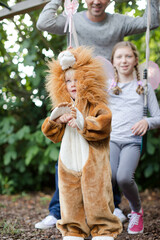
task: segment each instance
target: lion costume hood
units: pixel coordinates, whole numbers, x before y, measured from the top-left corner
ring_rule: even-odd
[[[83,47],[79,47],[75,49],[69,49],[68,51],[75,57],[75,61],[71,68],[75,70],[75,79],[77,79],[77,95],[76,99],[77,105],[81,105],[85,101],[89,102],[96,105],[97,102],[101,101],[107,104],[107,100],[106,81],[106,76],[103,67],[103,63],[97,58],[92,58],[92,49]],[[65,71],[69,69],[63,70],[59,60],[53,59],[48,65],[49,69],[47,79],[46,88],[52,102],[53,107],[57,106],[60,102],[71,102],[71,99],[66,87],[65,80]]]

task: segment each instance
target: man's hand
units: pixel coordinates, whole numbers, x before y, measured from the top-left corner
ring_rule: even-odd
[[[148,122],[144,119],[141,120],[133,125],[131,129],[133,134],[136,135],[141,136],[145,135],[146,131],[147,133],[148,126]]]

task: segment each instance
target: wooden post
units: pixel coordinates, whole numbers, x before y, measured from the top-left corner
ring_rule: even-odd
[[[5,8],[4,7],[1,11],[0,9],[0,20],[2,20],[6,18],[11,18],[16,15],[27,13],[31,11],[36,10],[45,6],[45,4],[49,2],[51,0],[26,0],[24,1],[23,1],[19,3],[18,3],[11,7],[11,10],[9,10]]]

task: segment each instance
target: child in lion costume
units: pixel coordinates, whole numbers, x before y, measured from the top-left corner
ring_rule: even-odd
[[[47,82],[46,87],[53,104],[54,109],[50,117],[46,118],[42,126],[42,130],[45,136],[49,138],[53,143],[61,142],[58,166],[60,202],[61,210],[61,220],[57,220],[57,227],[61,232],[64,240],[82,240],[91,234],[94,240],[112,240],[121,232],[122,228],[120,220],[113,214],[114,207],[111,180],[111,172],[109,160],[109,145],[111,126],[111,112],[107,106],[106,77],[101,62],[97,59],[92,57],[92,50],[84,47],[80,47],[75,49],[71,49],[61,52],[57,60],[52,60],[49,64],[49,74],[47,77]]]

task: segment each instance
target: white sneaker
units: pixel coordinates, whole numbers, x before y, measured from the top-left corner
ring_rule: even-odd
[[[35,224],[35,228],[42,229],[47,229],[52,227],[56,224],[57,220],[54,216],[50,215],[49,215],[46,217],[41,221]]]
[[[83,240],[85,239],[81,237],[71,236],[65,236],[64,238],[63,236],[63,240]]]
[[[92,240],[114,240],[114,238],[109,236],[95,236],[97,237],[93,237]]]
[[[117,208],[115,208],[113,214],[119,218],[122,223],[125,223],[123,222],[127,221],[127,219],[125,215],[123,213],[121,209]]]

